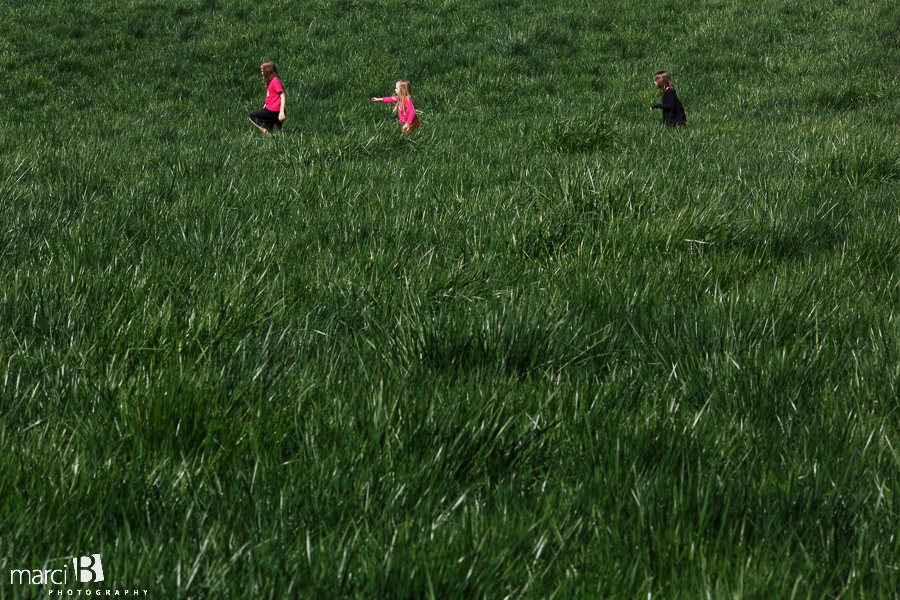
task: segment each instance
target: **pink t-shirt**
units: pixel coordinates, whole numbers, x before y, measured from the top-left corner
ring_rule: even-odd
[[[267,95],[265,104],[265,108],[272,111],[279,112],[281,107],[281,99],[279,94],[283,93],[283,86],[277,78],[273,78],[269,83],[267,89]]]
[[[412,124],[417,120],[415,110],[411,98],[407,96],[404,103],[399,107],[398,114],[400,122],[406,124]],[[393,96],[391,97],[385,97],[381,99],[382,102],[389,103],[398,103],[398,97]]]

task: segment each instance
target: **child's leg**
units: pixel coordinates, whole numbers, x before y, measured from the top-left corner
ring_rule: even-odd
[[[248,118],[252,124],[258,129],[262,132],[268,135],[270,135],[268,130],[267,130],[259,125],[254,121],[252,117]]]
[[[266,109],[260,109],[250,113],[249,120],[261,131],[267,134],[270,134],[270,129],[272,125],[270,111]]]

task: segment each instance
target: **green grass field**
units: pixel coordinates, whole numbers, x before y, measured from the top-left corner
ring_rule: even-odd
[[[900,598],[900,201],[900,6],[893,0],[664,0],[354,0],[198,1],[0,0],[0,599],[52,597],[94,589],[146,590],[148,598],[754,598]],[[40,585],[6,579],[12,569],[54,569],[64,557],[102,554],[104,584]],[[288,95],[285,131],[273,139],[258,133],[246,119],[265,97],[259,62],[275,59]],[[684,131],[661,128],[652,74],[669,69],[690,122]],[[410,79],[423,127],[406,138],[389,106],[368,99],[389,94],[400,77]]]

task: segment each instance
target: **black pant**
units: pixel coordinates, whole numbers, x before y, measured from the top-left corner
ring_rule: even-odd
[[[279,112],[264,108],[252,112],[249,116],[250,120],[255,124],[269,131],[271,131],[273,127],[280,131],[282,127],[282,123],[279,119]]]

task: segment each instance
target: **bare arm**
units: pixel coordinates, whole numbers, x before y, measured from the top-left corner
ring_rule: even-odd
[[[281,92],[280,95],[281,99],[281,103],[279,117],[279,121],[285,121],[285,112],[286,96],[284,92]]]

